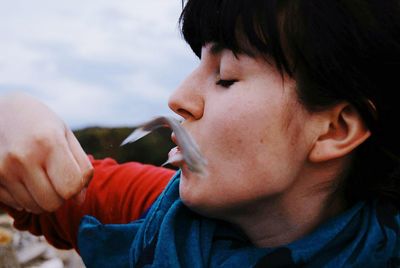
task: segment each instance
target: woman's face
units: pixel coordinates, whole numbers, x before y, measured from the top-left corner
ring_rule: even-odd
[[[203,176],[192,172],[183,164],[180,186],[180,195],[185,204],[201,214],[224,219],[236,214],[251,210],[254,206],[283,193],[295,182],[307,159],[310,143],[305,130],[310,115],[298,101],[295,90],[295,82],[287,77],[283,78],[273,66],[261,58],[254,58],[240,54],[235,56],[230,50],[216,50],[214,44],[207,44],[202,50],[201,63],[173,94],[170,98],[169,107],[185,119],[183,125],[197,142],[203,155],[207,161],[207,175]]]

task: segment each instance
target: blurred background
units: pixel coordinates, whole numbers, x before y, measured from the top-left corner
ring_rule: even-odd
[[[158,165],[166,161],[168,152],[173,146],[170,140],[170,130],[162,129],[148,136],[136,143],[122,147],[118,146],[129,134],[135,125],[158,115],[171,115],[167,105],[168,96],[195,67],[198,61],[180,35],[178,21],[182,6],[181,0],[153,0],[149,1],[129,0],[72,0],[64,1],[42,0],[16,0],[10,1],[0,0],[0,95],[17,91],[27,93],[39,99],[55,111],[74,131],[86,152],[98,158],[113,157],[119,162],[136,161]],[[13,242],[9,242],[15,252],[20,267],[84,267],[73,262],[80,259],[73,252],[57,253],[45,243],[44,238],[35,238],[12,229],[10,219],[3,213],[0,225],[12,231]]]
[[[31,94],[42,100],[54,110],[75,130],[91,126],[102,126],[111,127],[130,126],[156,115],[170,113],[167,106],[168,96],[193,69],[198,60],[181,37],[178,26],[178,19],[182,9],[181,0],[153,0],[149,1],[137,0],[72,0],[64,1],[42,0],[16,0],[10,1],[0,0],[0,37],[0,94],[12,91],[23,91]]]
[[[166,152],[171,145],[168,132],[161,131],[162,135],[154,135],[140,142],[138,147],[131,145],[120,149],[119,144],[132,129],[128,128],[158,115],[172,115],[167,105],[168,96],[194,68],[198,61],[187,44],[183,40],[179,31],[178,19],[182,9],[182,0],[153,0],[149,1],[131,0],[75,0],[63,1],[41,0],[16,0],[10,1],[0,0],[0,37],[0,94],[17,91],[29,93],[48,105],[74,130],[86,152],[101,158],[111,156],[120,161],[136,160],[148,163],[160,164],[165,161]],[[153,146],[161,150],[152,150],[147,146]]]

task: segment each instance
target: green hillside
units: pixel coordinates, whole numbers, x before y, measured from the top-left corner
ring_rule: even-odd
[[[171,131],[166,128],[159,129],[136,142],[121,147],[120,144],[133,130],[133,128],[104,128],[94,127],[74,131],[74,133],[81,144],[86,153],[91,154],[98,159],[109,157],[113,158],[120,163],[131,161],[137,161],[156,165],[160,165],[166,161],[169,150],[175,146],[170,139]]]

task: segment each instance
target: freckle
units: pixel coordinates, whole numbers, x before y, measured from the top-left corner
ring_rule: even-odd
[[[262,138],[261,137],[260,143],[263,144],[264,143],[264,139]]]

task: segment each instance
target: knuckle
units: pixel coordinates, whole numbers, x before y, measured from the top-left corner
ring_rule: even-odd
[[[22,153],[18,151],[6,151],[4,157],[4,162],[7,163],[17,163],[21,162],[21,159],[24,158],[24,157]]]
[[[69,183],[65,186],[67,187],[62,187],[59,191],[59,193],[63,199],[67,200],[71,198],[77,193],[78,193],[81,187],[80,184],[81,183]]]
[[[49,126],[47,126],[37,131],[36,133],[32,134],[32,143],[36,146],[49,149],[59,144],[61,139],[60,132],[57,128]]]
[[[5,171],[26,166],[24,165],[30,163],[31,163],[34,158],[37,154],[38,153],[33,150],[33,148],[21,146],[19,146],[11,150],[9,150],[4,153],[0,165],[0,170],[1,170]]]
[[[51,146],[53,143],[53,141],[50,135],[41,133],[37,134],[36,134],[32,137],[32,141],[34,145],[40,147],[40,148],[44,148],[46,149],[51,148]]]
[[[28,157],[27,154],[20,150],[15,149],[17,150],[11,150],[4,153],[3,158],[0,164],[0,173],[1,175],[2,173],[5,178],[3,179],[7,179],[7,176],[4,176],[4,174],[12,174],[23,165],[23,164]]]
[[[66,200],[71,198],[81,191],[86,185],[87,184],[90,177],[86,176],[85,178],[86,173],[82,174],[78,173],[73,175],[72,174],[63,181],[63,185],[60,189],[60,194],[62,198]]]

